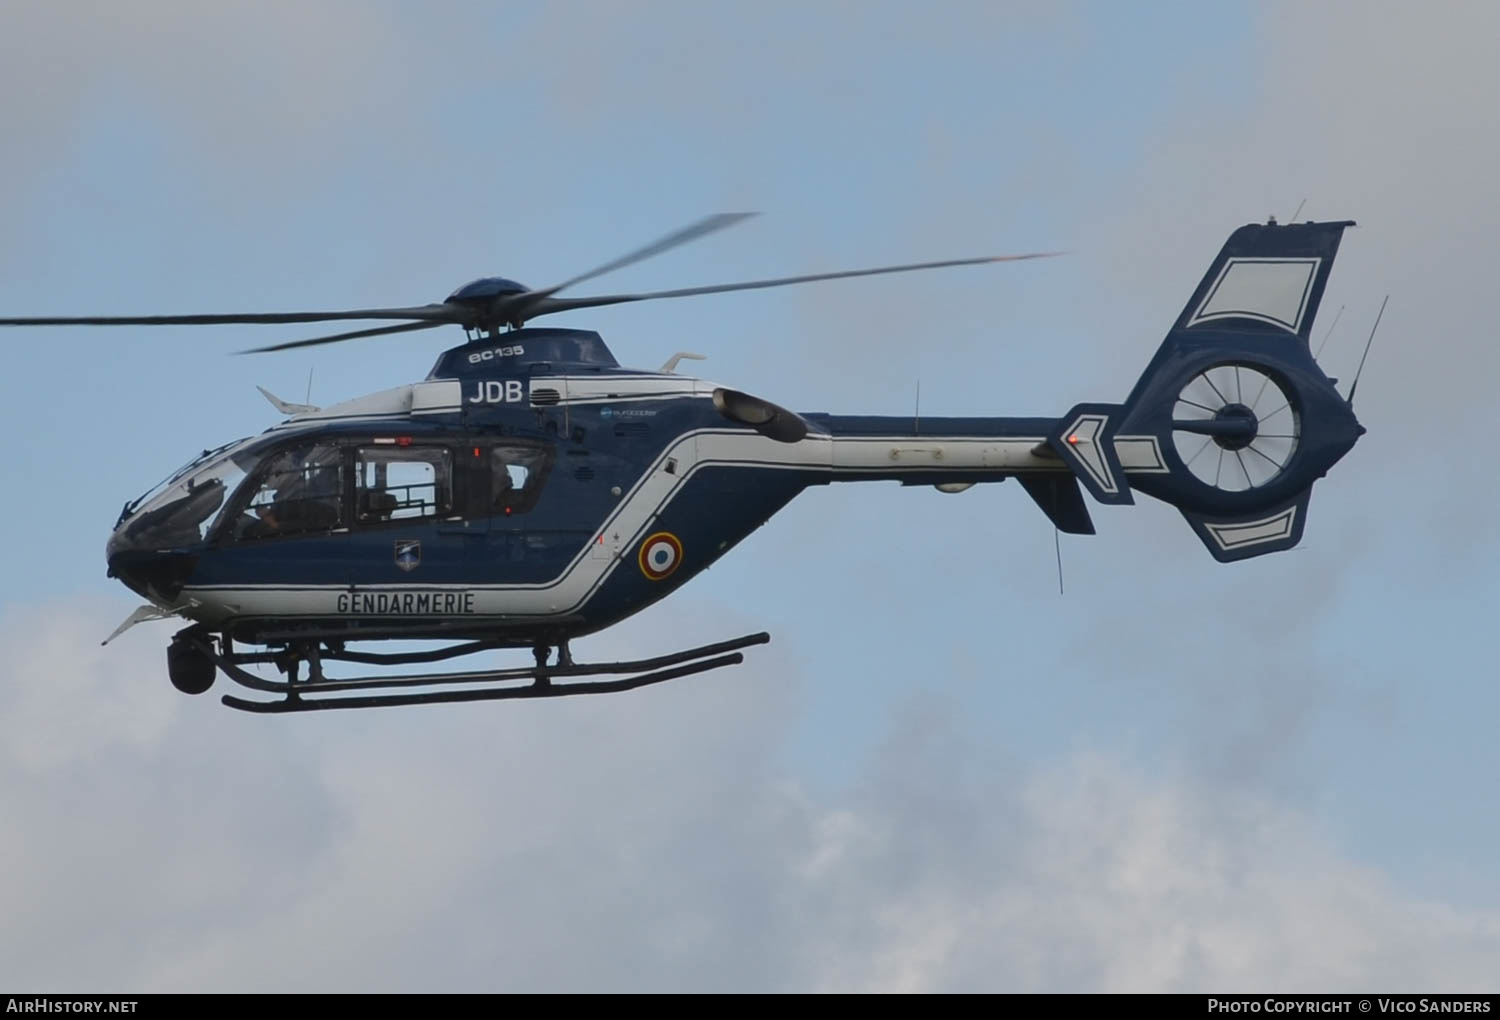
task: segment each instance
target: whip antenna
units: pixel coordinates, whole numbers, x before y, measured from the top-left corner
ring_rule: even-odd
[[[1372,330],[1368,339],[1353,381],[1347,403],[1352,407],[1354,394],[1376,331],[1379,325],[1389,297],[1388,293],[1383,300]]]
[[[1059,596],[1064,594],[1062,563],[1060,552],[1060,529],[1054,527],[1054,540],[1059,586]]]

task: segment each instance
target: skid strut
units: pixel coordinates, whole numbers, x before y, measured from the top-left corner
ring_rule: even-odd
[[[558,646],[557,663],[548,665],[549,650],[545,645],[534,648],[537,664],[529,668],[340,679],[323,676],[322,664],[330,658],[365,661],[384,657],[322,651],[316,646],[291,649],[275,655],[231,656],[220,652],[210,640],[200,639],[200,647],[229,678],[252,690],[283,695],[280,701],[253,701],[226,694],[221,703],[239,710],[257,713],[288,713],[322,710],[568,696],[622,692],[743,662],[740,649],[769,642],[769,634],[763,632],[648,659],[596,664],[575,664],[565,644]],[[268,680],[243,669],[241,661],[274,661],[289,679],[282,681]],[[306,697],[330,693],[394,691],[422,687],[444,689],[338,697]],[[307,680],[297,679],[302,661],[310,666]],[[615,679],[578,681],[573,678],[612,675]],[[448,657],[440,652],[427,654],[433,658]]]

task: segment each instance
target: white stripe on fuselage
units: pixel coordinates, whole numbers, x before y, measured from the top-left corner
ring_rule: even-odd
[[[999,472],[1063,470],[1059,463],[1036,457],[1030,452],[1043,438],[949,437],[934,440],[901,436],[832,437],[814,434],[795,444],[780,443],[748,431],[705,429],[683,434],[646,470],[571,563],[554,580],[528,584],[388,584],[359,586],[358,592],[425,592],[462,590],[474,594],[467,607],[474,618],[527,618],[565,616],[578,612],[618,566],[634,562],[630,553],[698,470],[713,466],[827,472],[831,475],[896,470],[942,473],[957,470],[991,469]],[[350,595],[348,585],[218,585],[190,587],[183,592],[184,599],[194,599],[212,616],[345,616],[337,597]],[[595,555],[601,539],[609,555]]]
[[[619,565],[633,563],[632,551],[697,470],[712,466],[757,469],[822,471],[835,480],[841,475],[898,472],[941,474],[954,471],[1059,472],[1066,470],[1058,459],[1037,457],[1032,451],[1045,442],[1044,437],[866,435],[810,435],[795,444],[781,443],[742,429],[700,429],[679,436],[637,481],[574,559],[551,581],[527,584],[388,584],[360,586],[355,594],[465,592],[465,614],[476,619],[531,619],[566,616],[579,611]],[[352,611],[339,608],[339,596],[350,598],[349,585],[216,585],[185,588],[181,601],[199,603],[195,613],[213,619],[235,616],[347,616]],[[715,384],[678,375],[537,376],[529,380],[533,389],[554,388],[565,405],[710,397]],[[447,411],[458,381],[433,380],[375,394],[292,419],[277,428],[298,429],[329,421],[399,422],[413,413]],[[1132,437],[1116,445],[1126,472],[1165,470],[1154,437]]]

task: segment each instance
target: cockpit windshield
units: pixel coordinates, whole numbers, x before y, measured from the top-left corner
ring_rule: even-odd
[[[227,498],[259,458],[250,450],[252,440],[243,439],[200,455],[145,495],[126,511],[109,543],[109,555],[125,549],[148,549],[159,550],[184,547],[203,541]]]
[[[236,447],[248,442],[248,437],[229,442],[213,449],[203,451],[155,485],[141,496],[127,503],[119,524],[144,504],[154,501],[159,494],[182,479],[188,473]]]

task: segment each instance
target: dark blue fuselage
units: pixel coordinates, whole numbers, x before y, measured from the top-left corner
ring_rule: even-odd
[[[157,602],[252,640],[293,623],[413,637],[427,630],[512,635],[518,644],[599,630],[666,596],[732,548],[806,487],[836,480],[890,479],[921,484],[961,484],[1028,472],[1066,472],[1059,462],[1034,451],[1054,422],[1048,419],[898,419],[793,414],[766,404],[796,423],[796,440],[756,419],[758,404],[724,402],[722,388],[688,377],[621,369],[595,333],[528,328],[448,350],[422,383],[296,417],[232,450],[245,478],[221,495],[196,541],[156,542],[151,554],[172,559],[174,572],[135,565],[141,550],[114,558],[139,518],[161,512],[150,502],[122,521],[112,546],[112,570]],[[323,464],[325,519],[321,527],[269,533],[246,523],[274,494],[266,472],[295,453],[305,482],[312,458]],[[440,468],[440,478],[422,482],[434,495],[409,515],[365,513],[373,501],[399,502],[374,483],[378,471],[404,471],[403,457]],[[492,501],[508,450],[527,453],[524,500]],[[381,474],[381,485],[402,497],[412,492]]]

